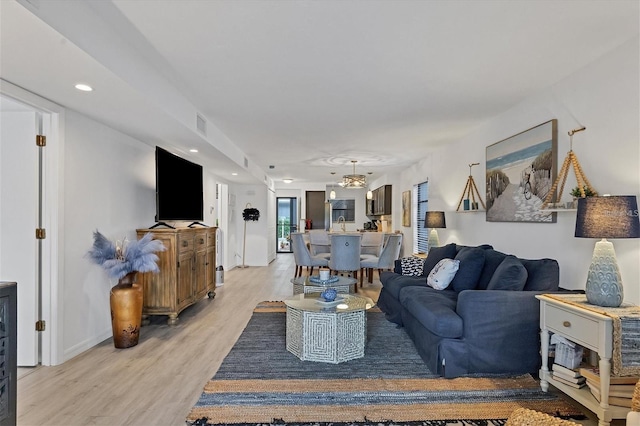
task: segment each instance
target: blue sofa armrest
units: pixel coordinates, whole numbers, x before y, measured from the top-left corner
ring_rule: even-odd
[[[463,339],[467,347],[467,355],[468,371],[526,373],[534,373],[539,369],[540,361],[539,319],[540,313],[539,302],[534,296],[546,292],[491,290],[466,290],[459,294],[456,310],[464,324]]]

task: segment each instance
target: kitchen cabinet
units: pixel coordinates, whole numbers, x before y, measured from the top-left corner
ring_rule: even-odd
[[[373,196],[371,202],[372,203],[367,202],[367,215],[379,216],[382,215],[390,215],[392,212],[392,185],[384,185],[372,191]],[[371,210],[371,213],[368,212]]]

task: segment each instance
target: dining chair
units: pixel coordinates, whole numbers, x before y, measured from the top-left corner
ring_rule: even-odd
[[[330,253],[330,249],[331,241],[329,235],[327,231],[322,229],[313,229],[309,230],[309,234],[310,250],[312,255],[319,255],[325,253],[324,258],[329,257],[326,254]]]
[[[367,255],[380,256],[383,245],[384,239],[385,234],[381,232],[365,232],[362,234],[361,249],[361,255]]]
[[[357,275],[360,268],[360,249],[362,236],[359,234],[331,234],[331,245],[329,263],[329,269],[333,271],[347,272],[353,274],[353,278],[357,279]]]
[[[394,263],[399,257],[402,245],[402,234],[393,234],[388,236],[387,240],[379,256],[363,256],[360,262],[360,288],[363,284],[363,280],[364,270],[367,269],[368,282],[371,283],[373,279],[373,269],[378,269],[379,274],[384,270],[390,270],[394,268]]]
[[[302,275],[302,270],[303,266],[310,267],[311,269],[308,275],[312,275],[314,267],[324,267],[328,266],[329,262],[327,259],[321,256],[313,256],[309,250],[305,241],[303,233],[291,233],[292,248],[296,265],[296,269],[294,274],[294,278]]]

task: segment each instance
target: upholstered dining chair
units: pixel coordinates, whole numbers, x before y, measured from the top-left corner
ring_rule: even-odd
[[[387,240],[379,256],[362,256],[360,263],[360,287],[362,287],[363,281],[364,270],[367,269],[368,282],[371,283],[373,276],[373,269],[378,269],[380,274],[383,270],[394,269],[394,263],[399,257],[402,245],[402,234],[393,234],[388,236]]]
[[[384,239],[385,234],[381,232],[365,232],[362,234],[361,249],[361,255],[367,255],[380,256],[383,245]]]
[[[329,235],[326,230],[318,229],[309,230],[309,235],[310,251],[312,255],[323,255],[323,257],[328,258],[328,253],[330,253],[330,247],[331,243]]]
[[[310,269],[309,275],[312,275],[314,267],[326,267],[329,263],[325,257],[319,256],[313,256],[308,249],[303,233],[290,233],[292,248],[296,265],[296,269],[294,274],[294,278],[302,275],[302,271],[303,265]]]
[[[362,236],[359,234],[331,234],[331,246],[329,263],[329,267],[331,271],[347,272],[353,274],[353,278],[357,279],[357,275],[360,268],[360,254],[361,240]]]

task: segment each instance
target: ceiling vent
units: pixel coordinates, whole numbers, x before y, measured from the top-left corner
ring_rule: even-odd
[[[244,167],[247,168],[248,168],[248,160],[245,156],[244,158]]]
[[[206,119],[199,114],[196,114],[196,123],[197,129],[201,134],[206,135],[206,131],[207,123]]]

